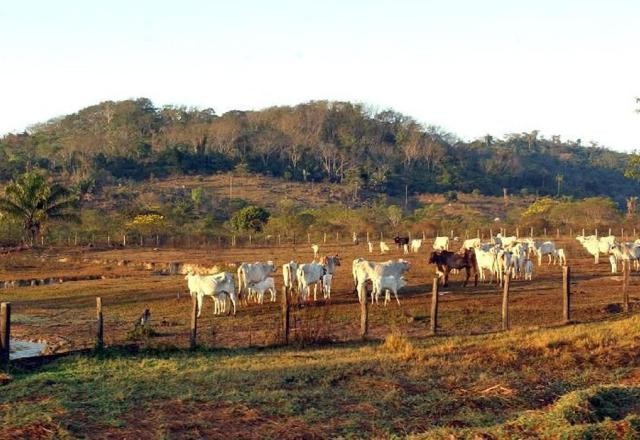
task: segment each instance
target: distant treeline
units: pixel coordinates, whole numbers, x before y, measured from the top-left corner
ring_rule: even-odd
[[[374,111],[363,105],[344,102],[315,101],[291,107],[275,107],[253,112],[232,111],[219,116],[211,109],[197,109],[175,106],[156,108],[149,99],[141,99],[116,102],[108,101],[32,127],[25,133],[7,135],[0,139],[0,181],[6,181],[30,168],[40,167],[74,183],[97,186],[121,179],[141,180],[175,174],[209,174],[236,168],[297,181],[327,181],[343,183],[362,189],[395,195],[404,194],[405,186],[410,192],[475,191],[489,195],[501,194],[504,187],[511,193],[576,196],[580,197],[606,195],[620,202],[639,191],[639,184],[623,175],[629,156],[594,145],[582,146],[580,140],[566,141],[557,136],[547,139],[535,132],[508,134],[503,139],[488,135],[469,144],[437,127],[421,125],[412,118],[390,110]]]

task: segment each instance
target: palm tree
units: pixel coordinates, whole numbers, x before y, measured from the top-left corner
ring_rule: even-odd
[[[28,235],[32,245],[35,242],[44,224],[50,220],[77,220],[78,215],[70,209],[75,208],[78,199],[66,189],[58,184],[49,185],[41,174],[31,171],[20,176],[9,184],[5,189],[5,196],[0,198],[0,211],[10,216],[16,217],[22,221],[24,230]]]

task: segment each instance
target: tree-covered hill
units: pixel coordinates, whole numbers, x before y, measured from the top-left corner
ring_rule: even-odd
[[[392,195],[404,194],[405,186],[413,193],[455,190],[497,195],[506,187],[510,193],[521,193],[582,196],[608,195],[620,202],[640,189],[639,184],[623,175],[629,156],[597,146],[583,146],[580,141],[564,141],[558,136],[543,138],[536,132],[511,134],[501,138],[489,136],[467,143],[435,126],[423,126],[410,117],[391,110],[373,111],[365,106],[346,102],[315,101],[291,107],[275,107],[257,111],[232,111],[218,116],[213,109],[198,109],[175,106],[156,108],[149,99],[107,101],[32,127],[25,133],[7,135],[0,139],[0,183],[31,168],[40,167],[76,184],[101,186],[122,179],[142,180],[179,174],[209,174],[236,169],[298,181],[325,181],[348,184],[359,190],[382,192]]]

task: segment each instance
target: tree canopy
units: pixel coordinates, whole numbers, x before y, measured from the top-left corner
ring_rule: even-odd
[[[562,140],[560,136],[542,137],[538,131],[505,134],[502,138],[491,133],[471,142],[464,142],[440,128],[419,123],[409,116],[390,110],[375,110],[361,104],[347,102],[315,101],[293,106],[272,107],[259,111],[231,111],[219,116],[214,110],[171,106],[157,108],[146,98],[104,102],[34,126],[24,133],[7,135],[0,139],[0,181],[6,181],[31,168],[38,167],[79,185],[112,183],[122,179],[143,180],[177,174],[208,174],[240,168],[246,171],[301,181],[331,181],[392,195],[403,194],[406,187],[411,192],[477,191],[489,195],[500,195],[505,187],[510,194],[522,192],[544,195],[565,195],[579,197],[608,195],[622,203],[626,197],[638,192],[640,185],[626,169],[628,155],[612,151],[594,143],[585,147],[580,140]]]

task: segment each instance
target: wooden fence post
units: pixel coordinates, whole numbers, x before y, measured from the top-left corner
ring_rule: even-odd
[[[191,325],[190,326],[190,349],[193,350],[196,348],[197,328],[198,310],[197,295],[194,295],[192,299]]]
[[[622,290],[623,294],[623,309],[625,313],[628,313],[630,309],[629,298],[629,283],[630,265],[630,261],[623,261],[623,286]]]
[[[582,228],[582,235],[584,238],[585,234],[585,230],[586,229]]]
[[[534,234],[534,230],[532,226],[530,229],[530,237],[533,238]]]
[[[562,287],[563,293],[563,320],[564,324],[570,323],[571,319],[571,313],[570,294],[571,296],[570,287],[570,266],[563,266],[563,283]]]
[[[95,349],[100,350],[104,348],[104,343],[103,332],[104,328],[103,319],[102,304],[101,297],[96,297],[96,330]]]
[[[595,237],[598,238],[598,230],[596,227],[595,232]]]
[[[307,240],[308,244],[311,244],[310,233],[307,233]]]
[[[0,367],[7,371],[8,371],[10,356],[10,336],[11,314],[11,303],[4,302],[0,304]]]
[[[366,236],[367,243],[370,242],[370,235],[369,231],[367,231]]]
[[[422,231],[422,240],[426,240],[426,235],[425,231]]]
[[[560,236],[560,231],[558,227],[556,233],[556,238],[559,238]]]
[[[368,303],[366,295],[366,291],[360,303],[361,313],[360,331],[360,335],[362,339],[366,339],[368,332]]]
[[[611,228],[609,228],[608,231],[608,235],[611,236]]]
[[[278,234],[278,246],[282,245],[281,244],[281,236],[282,235]]]
[[[502,304],[502,330],[505,331],[510,329],[509,304],[509,298],[510,276],[510,272],[504,275],[503,291]]]
[[[289,344],[290,320],[290,314],[289,293],[289,289],[285,286],[283,287],[282,304],[282,318],[283,340],[284,344]]]
[[[323,244],[326,244],[326,232],[324,232],[323,235]]]
[[[544,237],[547,237],[547,228],[544,228]]]
[[[430,315],[430,331],[431,335],[437,335],[438,303],[438,296],[439,292],[438,277],[433,278],[432,289],[431,308]]]
[[[480,231],[478,228],[477,231],[476,238],[481,238],[480,235]]]
[[[249,246],[253,245],[252,244],[252,236],[250,233],[249,238]]]
[[[516,227],[516,238],[519,238],[519,227]]]
[[[569,236],[572,237],[573,237],[573,232],[572,228],[570,228],[570,232]]]
[[[126,234],[123,234],[123,247],[126,247]]]

